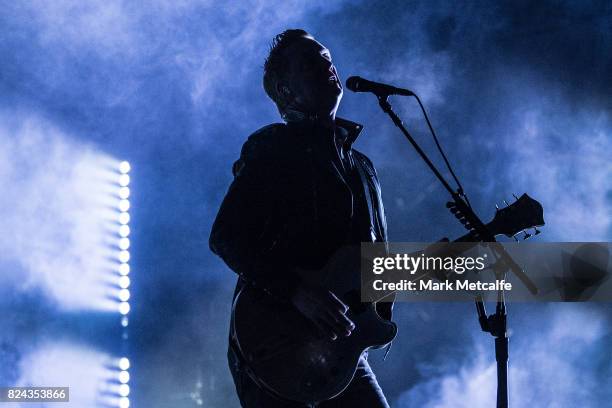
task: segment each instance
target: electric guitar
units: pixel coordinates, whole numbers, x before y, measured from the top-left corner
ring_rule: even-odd
[[[383,347],[392,341],[398,332],[396,324],[379,316],[375,308],[375,303],[362,303],[360,296],[361,280],[358,260],[355,265],[355,253],[350,254],[340,249],[329,261],[323,269],[316,271],[299,271],[301,278],[324,286],[341,299],[349,308],[347,315],[355,324],[355,328],[350,336],[333,340],[321,335],[304,316],[291,306],[279,302],[263,292],[246,285],[235,299],[232,310],[232,323],[236,344],[250,374],[256,382],[281,398],[304,403],[314,403],[330,399],[341,393],[353,378],[360,356],[365,350]],[[492,221],[485,225],[491,235],[505,235],[511,237],[527,229],[544,225],[542,205],[525,194],[514,203],[502,209],[498,209]],[[481,241],[474,230],[455,241],[466,242]]]

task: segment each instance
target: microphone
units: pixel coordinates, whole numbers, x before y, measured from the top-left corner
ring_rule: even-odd
[[[412,96],[416,96],[413,92],[407,89],[399,88],[389,85],[372,81],[356,76],[351,76],[346,81],[346,87],[353,92],[369,92],[373,93],[379,97],[385,97],[391,95]]]

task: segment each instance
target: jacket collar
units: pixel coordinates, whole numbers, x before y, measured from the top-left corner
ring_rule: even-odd
[[[346,149],[350,148],[357,138],[363,129],[363,125],[349,120],[338,117],[336,117],[336,127],[342,129],[347,133],[342,143]]]
[[[341,139],[345,149],[350,149],[352,145],[356,140],[363,128],[363,125],[337,116],[335,119],[336,130],[336,137]],[[301,112],[291,111],[291,113],[283,116],[288,124],[303,125],[308,125],[312,124],[317,120],[316,116],[307,116]]]

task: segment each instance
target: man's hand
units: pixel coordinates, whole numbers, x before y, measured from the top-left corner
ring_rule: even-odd
[[[340,336],[349,336],[355,327],[354,323],[347,317],[348,307],[331,292],[322,287],[303,283],[297,289],[291,300],[292,304],[323,333],[329,336],[332,340],[336,340]]]

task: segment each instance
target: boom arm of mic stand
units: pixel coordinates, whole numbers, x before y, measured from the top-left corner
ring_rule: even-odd
[[[378,96],[379,104],[383,111],[388,114],[392,121],[397,126],[428,166],[451,195],[456,204],[461,204],[466,208],[468,208],[466,204],[456,191],[454,191],[425,153],[416,142],[410,133],[408,132],[399,116],[394,112],[391,105],[388,100],[388,96]],[[501,244],[497,243],[494,236],[488,233],[485,240],[493,244],[491,246],[497,254],[528,289],[534,295],[538,293],[538,290],[534,283],[530,280],[519,265],[514,261]],[[485,229],[484,224],[474,215],[480,227]]]

